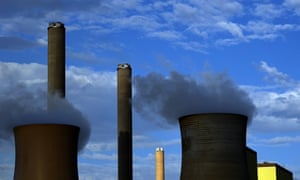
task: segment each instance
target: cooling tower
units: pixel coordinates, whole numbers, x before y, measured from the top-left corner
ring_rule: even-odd
[[[221,113],[209,113],[207,114],[200,114],[184,116],[179,118],[182,144],[182,153],[181,180],[221,180],[249,180],[246,156],[246,135],[247,117],[242,115]]]
[[[48,30],[48,93],[51,95],[55,95],[53,94],[63,97],[65,97],[65,28],[63,23],[59,22],[55,22],[53,23],[49,23]]]
[[[164,152],[163,148],[158,148],[160,147],[156,148],[155,158],[156,160],[156,180],[164,180],[164,175],[165,177],[164,172]]]
[[[119,64],[117,70],[117,96],[118,122],[118,180],[132,180],[132,105],[131,101],[132,101],[131,78],[131,68],[129,64]]]
[[[15,142],[15,149],[16,153],[15,160],[15,165],[14,180],[78,180],[77,156],[77,152],[79,129],[78,127],[69,125],[47,124],[35,124],[33,125],[28,125],[18,126],[14,128]]]

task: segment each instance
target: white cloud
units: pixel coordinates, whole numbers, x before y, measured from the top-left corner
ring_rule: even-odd
[[[207,45],[204,43],[193,41],[188,42],[182,41],[178,41],[180,42],[176,42],[176,45],[178,45],[184,49],[194,51],[196,52],[207,53]]]
[[[270,80],[273,82],[277,83],[281,85],[288,85],[290,84],[295,85],[293,80],[289,78],[287,74],[281,73],[283,72],[278,71],[276,67],[272,67],[268,65],[265,61],[261,61],[260,63],[260,67],[262,71],[266,72],[267,76],[266,75],[265,79]]]
[[[179,2],[173,0],[149,2],[138,0],[132,0],[124,2],[119,0],[105,0],[100,2],[93,0],[89,0],[88,3],[80,1],[59,3],[43,2],[35,4],[33,3],[24,3],[25,7],[39,8],[39,10],[37,14],[25,10],[19,6],[14,6],[12,2],[19,5],[14,0],[6,3],[11,12],[18,12],[18,14],[8,13],[0,19],[0,35],[11,36],[19,34],[33,37],[33,42],[39,45],[44,45],[44,33],[47,22],[55,19],[59,19],[66,23],[67,30],[71,33],[74,31],[85,31],[92,32],[89,36],[101,35],[113,33],[119,33],[128,32],[125,30],[132,30],[140,32],[142,37],[156,37],[161,39],[168,40],[170,44],[189,50],[195,51],[195,48],[188,44],[193,41],[208,46],[216,44],[221,45],[233,45],[256,40],[273,40],[279,37],[284,37],[285,31],[299,30],[298,25],[284,23],[280,24],[270,23],[273,18],[286,18],[287,11],[287,7],[298,12],[300,6],[298,1],[294,0],[287,0],[283,3],[244,3],[234,0],[214,0],[208,1],[200,0],[191,0]],[[89,60],[104,60],[95,56],[95,52],[90,52]],[[70,54],[79,59],[83,60],[84,56],[77,52]],[[119,49],[106,44],[104,47],[114,51]],[[179,39],[183,42],[178,43],[173,41]],[[205,53],[205,51],[196,50],[201,53]],[[246,12],[250,9],[251,14]]]
[[[243,39],[244,37],[242,29],[240,28],[238,24],[230,22],[226,22],[222,21],[222,22],[217,23],[217,25],[226,30],[234,36],[234,37],[238,37]]]
[[[280,137],[275,137],[268,139],[261,139],[260,142],[265,144],[272,145],[286,145],[292,143],[300,143],[300,136],[282,136]]]
[[[280,5],[270,4],[256,4],[255,7],[254,11],[253,9],[253,14],[267,20],[277,18],[281,16],[282,15],[284,11],[283,7],[279,6]]]
[[[158,38],[172,41],[174,40],[178,40],[182,38],[182,34],[178,32],[174,31],[154,31],[156,32],[152,32],[147,35],[150,37],[154,37]]]
[[[298,0],[285,0],[283,4],[289,8],[293,9],[297,15],[300,15],[300,1]]]
[[[269,66],[266,62],[262,61],[260,67],[267,75],[268,79],[270,79],[273,86],[263,89],[260,88],[256,89],[248,89],[251,97],[254,101],[257,108],[257,116],[255,117],[250,129],[257,132],[275,132],[279,133],[290,132],[296,132],[300,130],[300,89],[299,82],[289,78],[288,75],[281,72],[275,67]]]
[[[142,30],[147,32],[152,31],[154,31],[162,26],[161,24],[157,22],[154,18],[150,16],[140,15],[132,15],[132,16],[117,18],[116,18],[112,20],[112,24],[116,27],[128,29],[133,29]]]

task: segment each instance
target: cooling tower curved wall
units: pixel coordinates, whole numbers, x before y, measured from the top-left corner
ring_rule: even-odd
[[[78,180],[77,153],[79,127],[70,125],[48,124],[34,124],[28,125],[18,126],[14,128],[16,157],[15,158],[15,163],[14,180],[60,180]]]
[[[189,180],[193,179],[204,180],[214,180],[218,179],[227,180],[248,180],[248,173],[245,147],[246,149],[246,135],[247,117],[242,115],[221,113],[210,113],[208,114],[199,114],[184,116],[179,119],[181,132],[182,148],[181,180]]]

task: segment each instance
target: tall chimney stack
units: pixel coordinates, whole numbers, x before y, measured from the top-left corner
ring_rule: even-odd
[[[165,179],[164,168],[164,152],[163,148],[159,147],[157,148],[156,149],[155,157],[156,161],[156,180],[163,180]]]
[[[117,101],[118,117],[118,180],[132,180],[132,98],[131,75],[131,68],[129,64],[119,64],[117,70],[117,95],[118,103]]]
[[[246,135],[247,117],[242,115],[221,113],[210,113],[206,114],[199,114],[184,116],[179,118],[182,143],[182,158],[181,173],[180,180],[190,180],[194,179],[201,180],[214,180],[218,179],[235,180],[249,180],[246,153]]]
[[[59,22],[52,22],[54,23],[49,23],[48,30],[48,93],[50,96],[53,95],[57,95],[61,97],[65,97],[65,28],[63,23]]]

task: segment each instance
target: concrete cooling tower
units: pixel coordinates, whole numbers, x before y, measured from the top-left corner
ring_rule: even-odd
[[[181,133],[182,149],[181,180],[249,180],[246,154],[246,135],[247,117],[239,114],[213,113],[209,113],[207,114],[199,114],[184,116],[179,119]]]
[[[33,124],[31,125],[18,126],[14,128],[16,157],[15,164],[14,180],[78,180],[77,157],[77,152],[79,129],[78,127],[69,125],[41,124]]]
[[[118,126],[118,180],[132,180],[132,122],[132,97],[131,74],[131,68],[129,64],[119,64],[117,70],[117,96]]]

